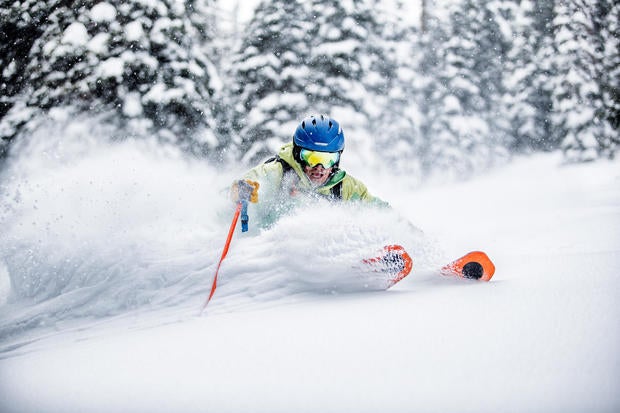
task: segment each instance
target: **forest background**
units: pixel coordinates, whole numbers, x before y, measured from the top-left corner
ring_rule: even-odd
[[[87,118],[111,140],[145,139],[182,148],[187,153],[217,164],[253,164],[268,156],[290,138],[298,122],[309,113],[328,113],[343,125],[349,150],[367,166],[409,175],[415,184],[437,172],[463,178],[509,159],[514,154],[561,150],[567,163],[615,157],[620,139],[620,4],[611,0],[466,0],[446,2],[421,0],[412,19],[410,6],[395,0],[261,0],[244,24],[237,24],[239,12],[215,0],[79,0],[3,0],[0,10],[0,158],[5,160],[27,142],[28,137],[51,128],[70,131],[72,121]]]

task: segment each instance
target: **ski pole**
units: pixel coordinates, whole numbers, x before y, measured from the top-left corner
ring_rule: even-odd
[[[213,296],[216,289],[217,283],[217,278],[220,267],[223,261],[227,254],[234,232],[241,211],[245,204],[247,210],[247,201],[239,201],[237,205],[229,231],[225,245],[220,259],[216,269],[211,288],[209,295],[203,306],[201,310],[201,315],[204,310]]]
[[[242,232],[247,232],[248,230],[249,217],[247,212],[248,202],[246,201],[242,201],[241,218]]]

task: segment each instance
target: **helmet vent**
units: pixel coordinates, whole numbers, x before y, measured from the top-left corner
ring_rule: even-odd
[[[312,119],[312,123],[315,127],[317,123],[317,122],[315,118]]]
[[[329,128],[327,129],[331,129],[333,125],[331,121],[329,121]]]

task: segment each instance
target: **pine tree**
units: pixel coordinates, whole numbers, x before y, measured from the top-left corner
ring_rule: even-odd
[[[450,140],[449,126],[444,115],[444,110],[450,110],[450,106],[445,104],[444,99],[449,99],[449,92],[441,76],[445,69],[446,58],[445,53],[446,49],[440,46],[447,43],[447,25],[442,23],[431,8],[429,2],[424,2],[422,31],[417,41],[412,44],[412,48],[419,51],[421,58],[414,70],[418,73],[415,92],[414,96],[418,96],[418,104],[420,111],[420,131],[422,142],[417,154],[421,161],[424,172],[428,173],[437,163],[435,157],[431,154],[433,143],[439,140]],[[444,131],[449,132],[444,135]]]
[[[0,66],[1,70],[0,93],[0,159],[5,155],[10,143],[14,138],[20,128],[27,122],[29,115],[23,106],[18,103],[18,96],[22,94],[27,83],[27,76],[25,76],[25,69],[29,62],[29,54],[33,45],[42,34],[44,24],[58,2],[43,3],[38,0],[28,0],[21,2],[5,3],[0,10]],[[6,116],[17,103],[19,107],[14,112],[7,120]]]
[[[386,50],[386,18],[379,6],[379,0],[346,0],[314,1],[310,12],[314,18],[314,30],[312,34],[322,40],[311,47],[309,65],[315,75],[310,93],[312,105],[332,108],[338,107],[343,112],[350,111],[352,116],[361,114],[369,118],[375,113],[379,112],[381,108],[372,108],[376,103],[376,97],[384,95],[389,87],[389,82],[395,71],[395,63]]]
[[[390,82],[396,67],[389,53],[384,53],[383,30],[377,0],[319,1],[292,1],[272,0],[261,2],[247,29],[236,66],[235,83],[241,87],[236,92],[239,99],[233,128],[239,136],[235,139],[240,156],[244,161],[254,162],[273,153],[282,142],[288,141],[300,119],[311,113],[327,113],[345,125],[345,135],[364,141],[373,138],[372,120],[378,119],[386,106],[380,103],[390,88]]]
[[[425,141],[423,156],[423,166],[426,171],[438,170],[451,171],[457,176],[465,176],[477,169],[494,163],[506,156],[505,147],[508,143],[509,129],[507,111],[502,99],[505,94],[504,73],[504,64],[510,44],[501,31],[497,21],[504,10],[494,2],[479,0],[466,0],[453,6],[448,22],[438,22],[434,25],[430,19],[425,48],[428,57],[422,67],[421,72],[425,75],[422,105],[426,105],[423,130]]]
[[[606,66],[617,64],[617,47],[615,53],[615,62],[613,47],[608,50],[606,32],[601,29],[607,26],[607,18],[615,10],[611,3],[605,0],[598,0],[592,4],[583,0],[568,0],[557,4],[557,16],[554,22],[559,72],[554,85],[554,104],[556,125],[563,135],[562,149],[568,161],[587,161],[602,157],[613,157],[618,145],[617,129],[610,122],[614,117],[614,99],[617,104],[617,91],[614,87],[618,81],[608,77],[609,73],[614,73],[614,69]]]
[[[506,94],[505,99],[509,107],[509,116],[513,139],[509,149],[520,152],[543,150],[556,150],[559,146],[559,140],[552,123],[552,78],[555,72],[553,61],[553,2],[527,1],[514,1],[511,8],[513,17],[510,26],[513,30],[513,40],[506,67]]]
[[[204,44],[210,40],[212,23],[206,13],[209,0],[184,1],[180,3],[169,0],[159,0],[152,2],[111,0],[102,2],[95,0],[82,0],[78,2],[62,2],[48,0],[38,4],[48,11],[41,29],[41,34],[32,44],[28,53],[29,63],[23,68],[28,90],[19,91],[27,108],[43,111],[63,106],[69,106],[83,112],[108,114],[108,122],[120,122],[121,134],[154,135],[165,141],[171,141],[193,152],[207,152],[217,140],[212,131],[214,89],[212,85],[215,71]],[[12,131],[13,137],[18,130],[14,127]],[[12,17],[20,18],[16,12]]]
[[[597,15],[598,24],[595,28],[599,33],[597,46],[601,57],[601,88],[603,109],[599,116],[605,120],[605,129],[602,155],[608,157],[614,157],[620,146],[620,3],[611,1],[601,1]]]
[[[237,58],[233,63],[232,83],[236,88],[233,99],[236,103],[235,112],[231,127],[233,135],[233,148],[235,157],[243,157],[243,161],[254,161],[273,153],[286,136],[291,134],[295,127],[294,122],[309,107],[305,90],[306,79],[309,75],[309,70],[306,66],[309,44],[306,43],[308,32],[312,27],[311,22],[306,21],[307,12],[301,1],[293,0],[263,1],[258,5],[254,15],[245,30],[245,34],[240,44]]]
[[[419,183],[423,178],[419,156],[423,142],[421,130],[421,112],[419,102],[416,98],[420,81],[419,68],[421,59],[419,40],[420,32],[403,19],[404,12],[402,2],[397,1],[392,10],[376,16],[379,29],[377,34],[380,39],[375,42],[379,47],[376,55],[383,56],[380,60],[382,66],[379,72],[381,76],[377,78],[374,71],[368,73],[376,78],[378,87],[372,93],[372,107],[376,108],[370,113],[370,132],[372,136],[373,153],[381,155],[375,159],[383,164],[375,167],[389,166],[390,172],[409,175],[413,184]],[[366,159],[365,164],[372,165],[372,160]]]

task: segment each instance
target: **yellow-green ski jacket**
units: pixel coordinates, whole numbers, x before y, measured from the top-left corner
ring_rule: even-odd
[[[323,186],[315,187],[304,173],[301,165],[293,157],[293,143],[288,143],[281,148],[276,157],[248,171],[242,178],[260,182],[258,207],[262,210],[264,218],[272,217],[266,221],[272,221],[298,202],[295,200],[311,197],[347,201],[360,201],[379,206],[388,206],[388,203],[370,194],[365,184],[340,169],[336,169]]]

